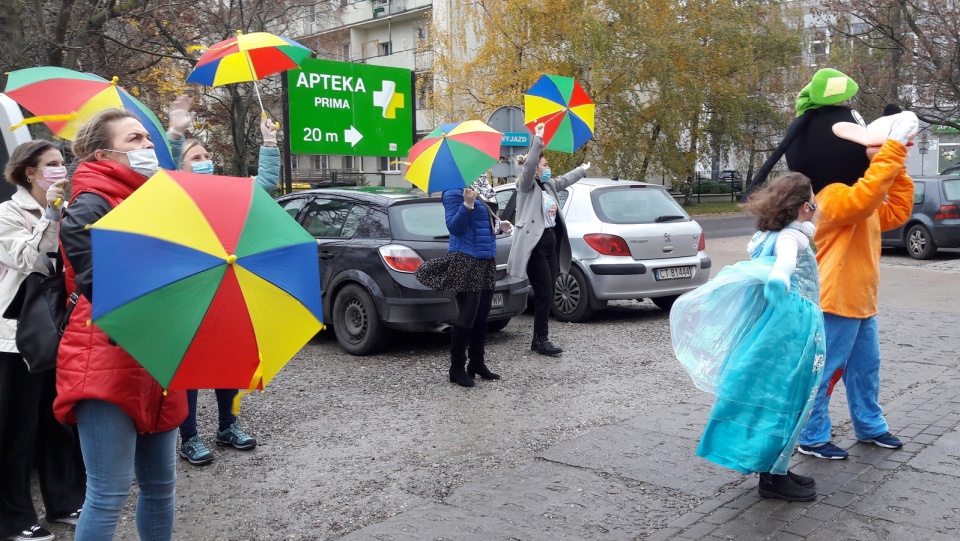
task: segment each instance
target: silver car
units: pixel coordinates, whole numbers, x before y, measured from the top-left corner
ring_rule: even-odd
[[[705,251],[705,239],[701,228],[662,186],[640,182],[595,178],[586,178],[560,192],[560,205],[568,231],[573,257],[570,274],[560,274],[556,284],[552,313],[558,320],[577,322],[587,320],[595,310],[602,309],[609,300],[650,298],[658,307],[668,311],[678,296],[708,282],[712,262]],[[516,189],[514,184],[505,184],[495,188],[502,219],[512,220]]]

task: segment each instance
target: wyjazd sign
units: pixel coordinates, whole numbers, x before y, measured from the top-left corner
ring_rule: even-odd
[[[531,134],[528,132],[505,132],[503,135],[501,145],[504,146],[513,146],[526,147],[530,145],[531,139]]]
[[[413,143],[413,101],[410,70],[328,60],[306,59],[298,69],[288,71],[289,115],[291,152],[295,154],[323,154],[369,156],[406,156]]]

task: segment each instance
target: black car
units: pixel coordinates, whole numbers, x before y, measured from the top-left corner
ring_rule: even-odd
[[[301,191],[279,197],[277,202],[317,240],[324,321],[333,327],[340,346],[353,355],[368,355],[376,352],[385,345],[391,329],[402,331],[446,331],[456,318],[458,311],[453,293],[428,289],[417,281],[413,273],[425,260],[443,256],[448,250],[449,238],[441,199],[396,188],[376,187],[347,187]],[[505,270],[512,239],[506,234],[497,239],[497,280],[488,329],[495,332],[505,328],[511,318],[524,310],[529,286],[527,281],[507,275]]]
[[[912,258],[919,259],[929,259],[935,254],[938,248],[953,248],[960,247],[960,176],[947,176],[914,178],[914,197],[913,214],[902,227],[882,233],[882,245],[892,247],[905,247]]]

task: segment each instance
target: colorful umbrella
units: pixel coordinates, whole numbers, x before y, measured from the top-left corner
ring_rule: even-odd
[[[174,169],[174,162],[163,125],[152,111],[118,85],[118,78],[108,81],[99,76],[57,67],[36,67],[9,72],[5,93],[36,116],[24,120],[23,124],[43,122],[59,137],[69,140],[73,139],[79,126],[104,109],[115,107],[126,109],[138,116],[154,142],[161,168]]]
[[[160,171],[116,208],[92,226],[94,285],[93,322],[128,352],[167,389],[232,388],[262,388],[310,338],[323,328],[316,241],[250,179]]]
[[[427,193],[469,186],[482,173],[498,161],[502,138],[502,134],[478,120],[472,120],[455,124],[441,125],[412,147],[408,160],[410,164],[404,177]]]
[[[572,78],[544,74],[528,91],[524,96],[525,112],[525,124],[532,132],[538,123],[545,123],[544,138],[546,149],[572,153],[593,137],[595,105],[578,82]]]
[[[260,98],[256,81],[273,74],[295,68],[312,53],[310,49],[292,40],[266,32],[258,32],[247,34],[237,31],[237,36],[214,44],[199,59],[194,69],[187,78],[187,82],[213,86],[253,81],[259,102]]]

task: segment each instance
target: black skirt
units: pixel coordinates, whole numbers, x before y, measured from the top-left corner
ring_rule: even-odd
[[[494,289],[495,285],[496,266],[495,259],[480,259],[461,252],[448,252],[446,256],[428,261],[421,265],[414,276],[424,285],[432,289],[462,292],[476,292]]]

